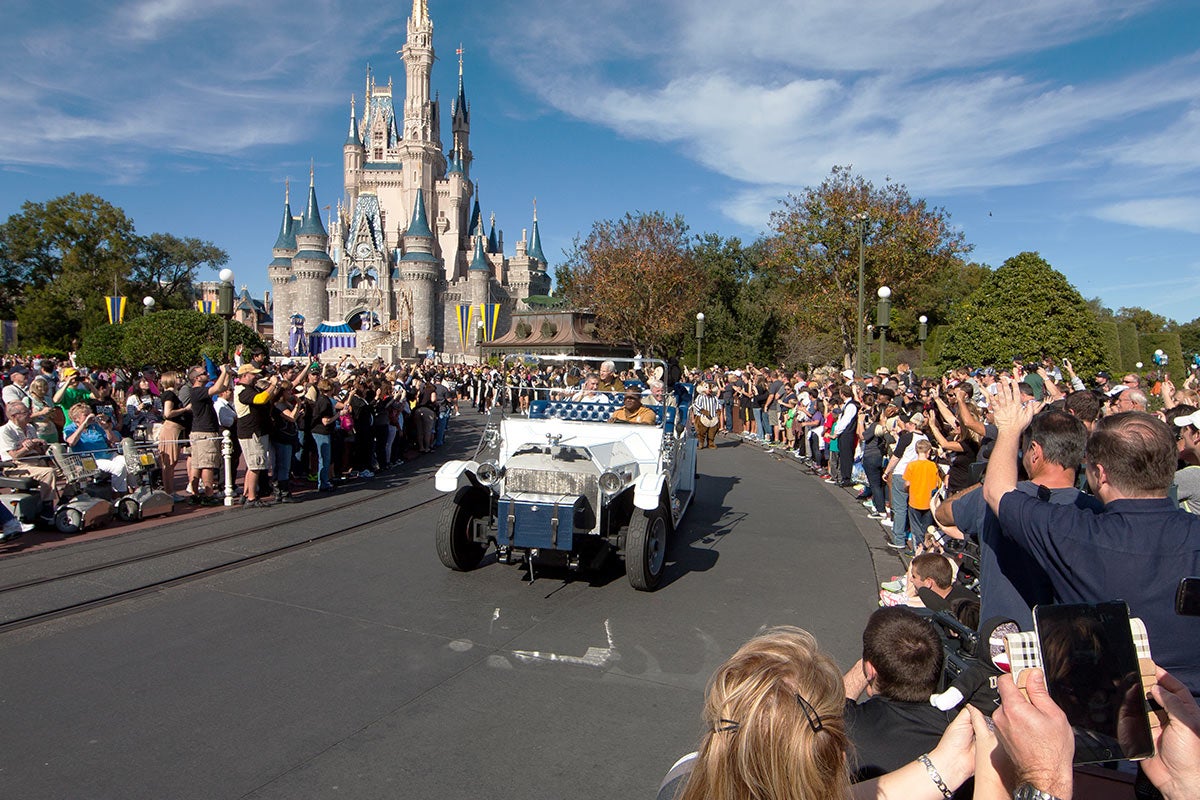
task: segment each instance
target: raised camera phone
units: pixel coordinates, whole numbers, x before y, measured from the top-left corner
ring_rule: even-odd
[[[1136,760],[1153,756],[1154,750],[1148,706],[1130,624],[1128,607],[1122,600],[1095,604],[1040,605],[1034,608],[1034,621],[1050,696],[1065,713],[1075,733],[1075,764],[1083,764],[1122,759]]]
[[[1176,614],[1190,616],[1200,616],[1200,577],[1186,577],[1181,580],[1176,593]]]

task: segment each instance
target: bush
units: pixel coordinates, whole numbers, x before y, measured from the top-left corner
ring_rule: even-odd
[[[1104,357],[1104,364],[1109,371],[1120,371],[1123,362],[1120,337],[1118,327],[1114,321],[1099,322],[1099,327]]]
[[[1070,282],[1036,253],[1026,252],[1010,258],[957,307],[944,337],[939,355],[939,363],[944,367],[991,364],[1006,365],[1017,359],[1035,359],[1044,354],[1058,358],[1069,357],[1080,375],[1094,374],[1102,366],[1104,359],[1102,340],[1094,312]]]
[[[192,310],[171,310],[138,317],[125,323],[124,339],[121,348],[121,361],[125,366],[153,365],[160,369],[182,369],[200,362],[204,355],[219,361],[221,357],[223,320],[219,317]],[[266,343],[250,328],[232,320],[229,324],[229,344],[231,351],[239,344],[249,347],[267,347]]]
[[[1138,334],[1136,326],[1131,322],[1119,322],[1117,326],[1120,343],[1121,359],[1120,363],[1117,367],[1118,371],[1130,372],[1136,369],[1135,362],[1142,360],[1139,354]]]
[[[1177,386],[1181,386],[1188,372],[1188,364],[1184,359],[1178,334],[1171,332],[1142,334],[1138,340],[1140,351],[1139,359],[1144,363],[1142,372],[1158,369],[1154,363],[1153,356],[1157,349],[1161,349],[1168,358],[1167,368]]]
[[[122,346],[125,337],[126,325],[122,324],[113,325],[108,324],[94,328],[85,336],[77,354],[78,363],[94,368],[109,369],[123,365]]]

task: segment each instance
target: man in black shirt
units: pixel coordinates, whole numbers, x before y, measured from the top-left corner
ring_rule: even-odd
[[[192,412],[192,424],[189,436],[192,469],[196,482],[193,488],[192,502],[198,504],[215,504],[219,501],[213,493],[216,486],[216,475],[221,466],[221,434],[213,397],[225,389],[230,383],[230,368],[222,368],[216,380],[206,388],[208,373],[202,365],[190,368],[188,376],[190,388],[188,404]]]
[[[937,688],[943,665],[943,653],[940,639],[931,624],[909,609],[897,606],[879,609],[872,614],[863,633],[863,657],[843,676],[846,692],[845,723],[856,752],[855,780],[865,780],[895,770],[936,746],[951,717],[930,704],[930,696]],[[869,698],[860,704],[855,701],[864,691]]]
[[[246,507],[263,507],[268,504],[258,498],[259,482],[265,482],[271,459],[271,452],[269,436],[271,428],[270,409],[279,392],[280,380],[278,375],[273,375],[263,389],[256,384],[262,371],[252,364],[244,364],[238,369],[237,386],[234,395],[234,406],[237,416],[236,430],[246,464],[243,500]]]

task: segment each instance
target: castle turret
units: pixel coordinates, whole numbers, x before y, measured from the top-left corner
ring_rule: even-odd
[[[295,278],[291,304],[292,313],[300,313],[314,326],[328,317],[329,301],[327,290],[327,281],[335,265],[327,252],[328,237],[320,216],[320,210],[316,200],[313,172],[310,167],[310,190],[306,208],[295,234],[297,252],[292,258],[292,272]]]
[[[290,207],[290,187],[285,181],[285,201],[282,224],[272,251],[273,258],[268,267],[268,275],[273,287],[273,306],[280,313],[289,308],[291,303],[290,294],[292,274],[293,257],[297,251],[294,223]],[[284,327],[279,326],[281,333]]]
[[[458,93],[452,104],[452,150],[459,170],[468,175],[472,157],[469,145],[470,117],[470,110],[465,95],[463,71],[463,49],[460,43],[457,53],[459,62]]]
[[[412,320],[413,342],[419,351],[436,342],[434,301],[436,294],[436,286],[441,270],[441,262],[433,254],[433,234],[428,224],[423,191],[418,188],[412,219],[403,236],[404,253],[399,262],[401,278],[412,290]]]

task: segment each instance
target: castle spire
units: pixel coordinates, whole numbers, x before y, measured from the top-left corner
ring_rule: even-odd
[[[456,51],[458,58],[458,94],[452,106],[452,115],[456,117],[462,116],[464,119],[469,115],[469,111],[465,96],[463,59],[464,49],[461,43]]]
[[[427,0],[413,0],[413,5],[412,18],[414,22],[419,23],[424,22],[428,20],[428,9]]]
[[[418,189],[412,219],[408,228],[404,236],[411,237],[417,236],[432,239],[433,235],[428,223],[422,189]]]
[[[296,245],[293,216],[290,207],[290,181],[285,178],[285,199],[283,219],[279,234],[273,249],[290,250],[296,249]]]
[[[304,235],[328,237],[320,215],[320,211],[315,192],[315,168],[310,161],[310,190],[306,208],[302,217],[300,227],[296,232],[299,235]]]
[[[538,222],[536,198],[535,197],[533,208],[533,223],[531,244],[528,250],[528,255],[542,262],[544,265],[548,263],[542,249]]]
[[[490,232],[488,238],[488,252],[494,254],[500,251],[495,224],[495,214],[493,211],[490,216]]]
[[[475,198],[469,224],[467,229],[470,235],[474,235],[478,232],[481,232],[481,225],[482,225],[480,204],[479,201],[479,184],[475,183]]]
[[[469,267],[469,271],[479,271],[490,272],[490,265],[484,254],[483,237],[479,235],[476,239],[474,254],[472,261]]]
[[[349,129],[348,136],[345,145],[362,146],[362,142],[359,136],[356,117],[355,98],[352,93],[351,103]]]

